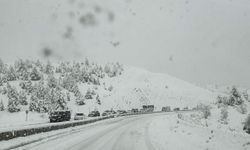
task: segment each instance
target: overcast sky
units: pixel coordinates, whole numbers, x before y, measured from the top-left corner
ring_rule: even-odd
[[[80,60],[85,57],[89,57],[97,61],[102,62],[119,61],[124,64],[144,68],[154,72],[166,73],[191,82],[205,84],[221,84],[238,85],[250,88],[250,48],[250,0],[132,0],[105,0],[105,3],[101,0],[0,0],[0,49],[1,57],[4,61],[11,62],[19,58],[42,58],[42,50],[45,48],[54,50],[50,59],[57,60]]]

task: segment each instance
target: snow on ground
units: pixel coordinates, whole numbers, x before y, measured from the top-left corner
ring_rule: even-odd
[[[2,131],[4,129],[11,129],[20,127],[27,126],[44,123],[49,123],[48,114],[44,113],[41,114],[37,113],[29,112],[28,117],[28,121],[26,121],[26,115],[24,111],[16,113],[0,112],[0,131]]]
[[[16,149],[42,149],[54,150],[73,149],[84,149],[93,150],[100,149],[107,150],[112,149],[135,150],[142,150],[146,149],[151,150],[164,150],[168,149],[179,150],[184,150],[188,149],[197,150],[247,150],[250,148],[249,135],[241,131],[233,131],[223,130],[223,128],[215,128],[209,124],[208,126],[204,126],[201,120],[198,119],[194,120],[188,119],[188,116],[198,115],[197,112],[184,112],[180,114],[184,117],[178,117],[178,113],[171,113],[151,114],[136,116],[120,117],[108,120],[101,121],[93,124],[44,133],[15,139],[8,141],[4,141],[0,142],[0,148],[7,148],[16,145],[23,144],[25,145]]]
[[[72,134],[79,132],[83,130],[86,130],[91,127],[96,127],[96,131],[94,132],[98,132],[98,126],[112,123],[112,122],[116,122],[121,120],[121,118],[116,118],[112,119],[104,120],[97,122],[81,126],[66,128],[67,129],[56,130],[54,131],[37,134],[25,137],[21,137],[17,138],[7,141],[1,141],[0,144],[0,149],[8,149],[8,148],[17,146],[24,145],[35,142],[45,140],[45,141],[51,139],[49,138],[55,139],[53,138],[58,138]],[[58,124],[63,124],[61,123],[55,123]],[[36,126],[38,126],[37,124]]]
[[[228,132],[228,130],[223,130],[223,128],[216,128],[208,126],[208,127],[197,124],[197,122],[189,121],[182,120],[177,118],[177,113],[176,115],[166,116],[163,117],[159,116],[155,118],[150,125],[149,129],[149,133],[155,149],[163,150],[166,149],[182,150],[186,149],[199,150],[203,149],[206,150],[236,150],[245,150],[250,149],[250,145],[249,140],[250,136],[243,132],[242,131]],[[192,115],[190,114],[184,114],[187,115]],[[216,122],[212,122],[216,124]]]

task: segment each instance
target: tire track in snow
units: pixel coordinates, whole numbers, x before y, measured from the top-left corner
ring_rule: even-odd
[[[153,145],[149,135],[149,130],[148,132],[149,128],[150,123],[151,125],[152,120],[149,120],[151,121],[147,123],[145,127],[145,131],[144,129],[145,134],[144,139],[147,146],[148,150],[155,150],[155,149]]]

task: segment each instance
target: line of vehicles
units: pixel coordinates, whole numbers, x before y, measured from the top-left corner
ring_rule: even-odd
[[[114,111],[113,109],[109,110],[105,110],[102,114],[97,110],[91,111],[87,117],[84,113],[80,112],[75,113],[73,119],[76,120],[83,120],[88,117],[112,116],[110,115],[119,116],[129,114],[139,114],[150,113],[154,112],[155,108],[155,106],[153,105],[143,105],[141,109],[135,108],[132,109],[127,111],[125,110],[120,110]],[[54,111],[49,113],[49,118],[50,122],[55,122],[70,121],[71,119],[71,111],[67,110],[66,111],[62,110],[64,111]],[[162,112],[170,112],[172,111],[170,106],[164,106],[166,107],[162,107]],[[178,108],[174,108],[173,111],[180,111],[180,108],[176,107]],[[185,107],[181,110],[189,110],[188,107]]]

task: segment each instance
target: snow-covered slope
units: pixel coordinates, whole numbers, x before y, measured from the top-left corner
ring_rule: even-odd
[[[78,83],[79,91],[84,95],[88,90],[95,91],[100,98],[101,105],[97,103],[94,95],[92,99],[85,99],[85,105],[77,105],[74,94],[70,92],[71,100],[67,101],[67,105],[74,115],[75,112],[83,112],[86,114],[95,109],[97,109],[101,112],[108,109],[112,109],[116,110],[120,109],[129,110],[133,108],[141,109],[143,105],[155,105],[156,110],[160,110],[164,106],[171,106],[171,108],[178,107],[182,108],[186,106],[190,108],[195,106],[200,103],[213,103],[216,99],[216,95],[206,90],[171,76],[164,74],[153,73],[146,70],[132,67],[124,67],[124,70],[121,74],[114,77],[105,76],[104,78],[100,78],[100,85],[96,85],[87,83]],[[7,110],[8,102],[8,98],[6,94],[0,93],[0,100],[3,100],[5,107],[5,111],[3,112],[0,111],[0,124],[4,125],[8,124],[8,108]],[[12,124],[14,120],[19,120],[20,123],[20,117],[24,124],[25,122],[25,113],[24,111],[29,109],[29,104],[26,106],[22,106],[21,112],[11,114],[12,120],[11,118]],[[36,115],[37,114],[33,112],[28,114],[32,117],[30,117],[30,121],[34,120],[32,116],[36,116],[35,123],[39,122],[39,116],[42,122],[47,122],[48,118],[43,115]],[[23,81],[16,80],[18,81],[9,81],[10,85],[16,88],[18,92],[21,90],[19,83]],[[56,73],[54,76],[58,78],[59,74]],[[1,89],[3,89],[6,85],[5,83]],[[30,101],[30,96],[28,96],[28,101]],[[34,86],[34,84],[36,81],[32,81]],[[65,88],[63,91],[67,91]]]
[[[145,70],[132,67],[126,67],[124,73],[120,76],[111,80],[107,78],[106,82],[114,86],[114,88],[111,95],[103,98],[103,105],[111,106],[117,109],[121,109],[122,108],[126,109],[131,108],[141,108],[142,105],[152,104],[156,106],[157,109],[161,109],[162,106],[181,107],[181,108],[186,106],[191,107],[195,106],[200,103],[209,103],[214,102],[216,96],[207,90],[200,88],[189,83],[168,75],[166,74],[162,74],[152,73]]]

